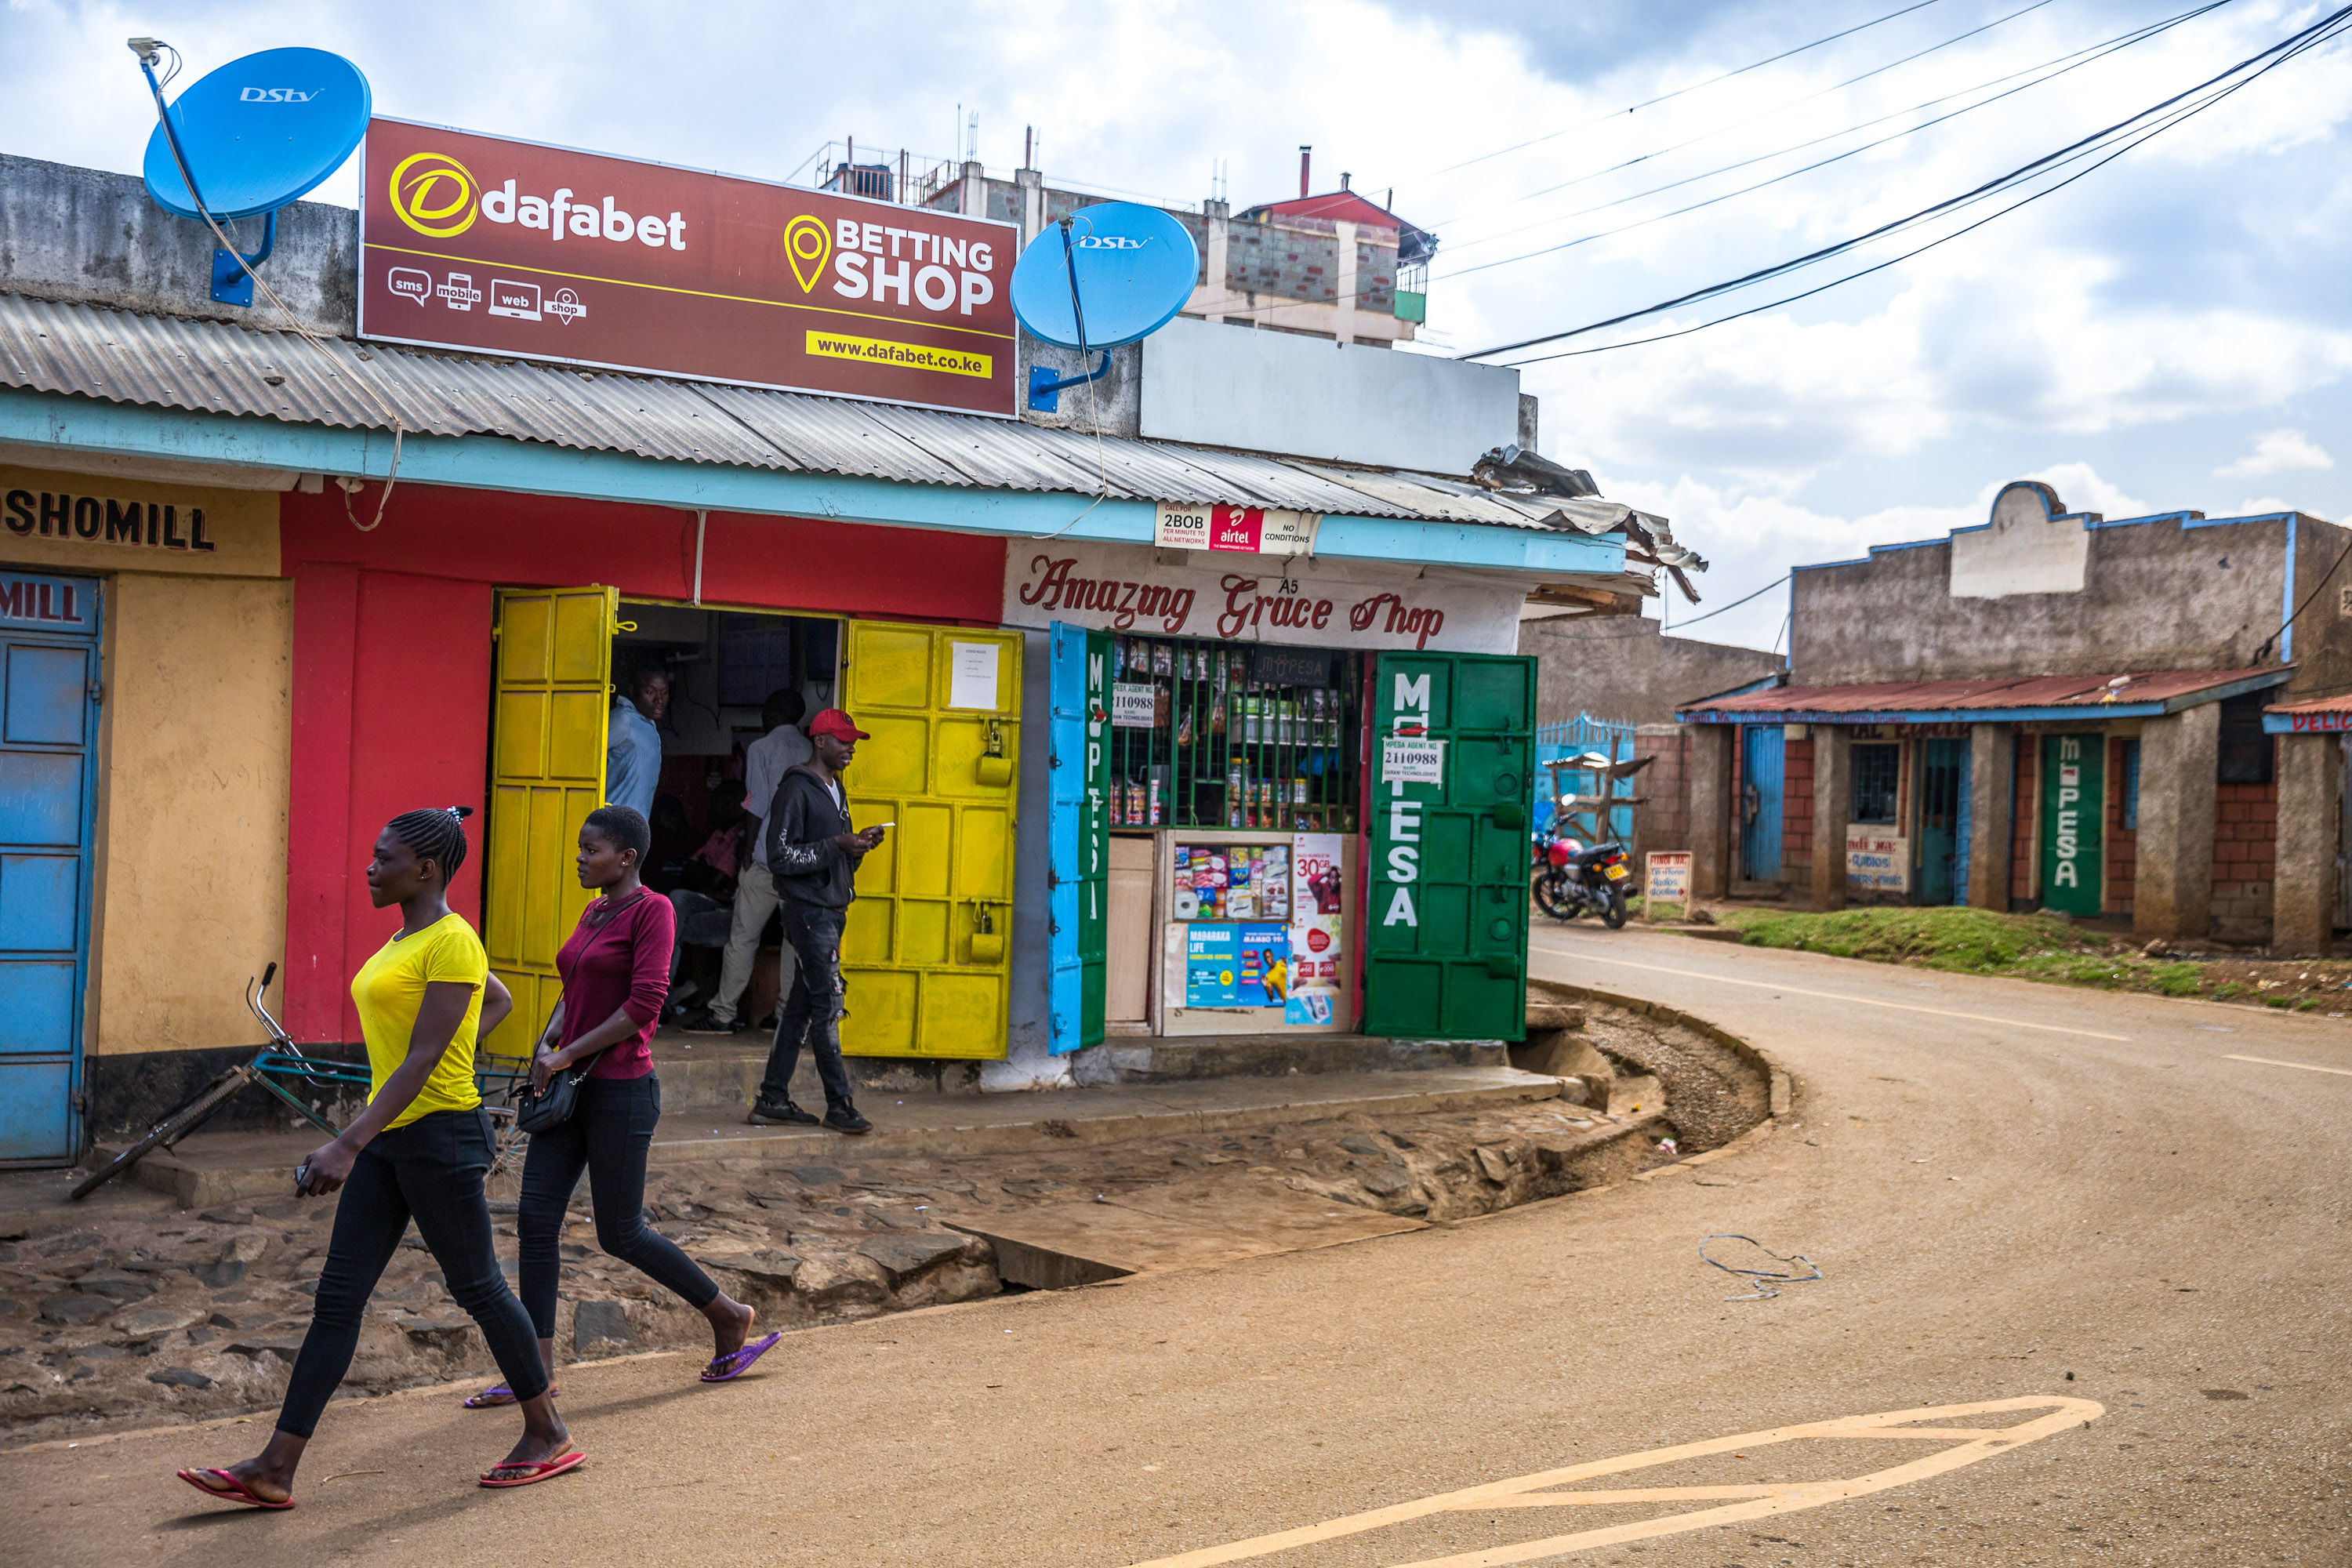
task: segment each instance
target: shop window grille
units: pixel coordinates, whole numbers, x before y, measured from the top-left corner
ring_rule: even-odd
[[[1355,658],[1336,651],[1260,645],[1240,647],[1192,639],[1115,637],[1110,665],[1107,761],[1112,828],[1182,827],[1294,832],[1353,832],[1357,829],[1360,721]]]
[[[2273,782],[2274,742],[2262,728],[2262,708],[2273,696],[2269,691],[2255,691],[2226,699],[2221,703],[2218,772],[2219,784],[2266,784]]]
[[[1897,819],[1900,745],[1896,744],[1857,744],[1852,748],[1852,821],[1863,824],[1894,824]]]

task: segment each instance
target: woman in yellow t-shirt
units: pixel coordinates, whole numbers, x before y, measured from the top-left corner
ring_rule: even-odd
[[[484,1184],[495,1143],[473,1081],[477,1037],[496,1028],[512,1006],[471,927],[447,907],[446,887],[466,856],[465,807],[405,813],[391,821],[377,841],[365,874],[374,907],[400,906],[402,927],[362,968],[351,986],[369,1055],[372,1086],[368,1106],[338,1138],[310,1153],[297,1173],[298,1191],[318,1196],[343,1188],[312,1317],[276,1428],[260,1456],[226,1468],[183,1469],[180,1478],[211,1496],[270,1510],[289,1508],[296,1468],[321,1412],[348,1369],[369,1298],[412,1219],[441,1268],[450,1294],[473,1316],[520,1405],[527,1429],[509,1457],[479,1479],[488,1487],[522,1486],[573,1468],[584,1460],[555,1410],[530,1318],[505,1282],[495,1254]]]

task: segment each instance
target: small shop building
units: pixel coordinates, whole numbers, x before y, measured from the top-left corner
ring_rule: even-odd
[[[207,254],[129,178],[5,160],[11,203],[111,206],[64,236],[125,235],[123,257],[19,258],[0,291],[0,595],[7,705],[0,719],[0,968],[12,1005],[0,1067],[0,1163],[69,1161],[96,1131],[151,1120],[258,1043],[242,998],[248,977],[278,962],[272,1004],[301,1043],[356,1042],[349,976],[386,934],[362,871],[383,822],[420,805],[476,807],[451,903],[478,926],[519,1007],[493,1050],[515,1054],[559,994],[554,956],[583,906],[571,862],[579,823],[602,800],[615,661],[655,663],[673,678],[656,803],[697,842],[774,691],[846,709],[872,733],[845,780],[856,820],[895,826],[863,868],[845,946],[846,1053],[959,1090],[1058,1087],[1086,1077],[1084,1053],[1122,1036],[1357,1031],[1422,1037],[1517,1038],[1525,1009],[1525,841],[1536,674],[1515,643],[1529,598],[1630,611],[1665,565],[1699,565],[1665,528],[1531,458],[1533,409],[1507,373],[1328,343],[1275,344],[1201,321],[1157,370],[1144,343],[1139,384],[1168,400],[1074,431],[1022,416],[1031,347],[1015,331],[960,360],[1006,384],[1002,413],[925,405],[896,365],[866,389],[825,393],[363,337],[352,298],[375,287],[350,213],[305,204],[281,212],[272,279],[314,336],[203,303]],[[1210,407],[1218,378],[1273,375],[1359,440],[1454,441],[1444,472],[1320,453],[1271,427],[1257,450],[1180,438],[1183,407]],[[365,319],[456,332],[395,279]],[[899,226],[943,220],[887,203],[827,194]],[[604,296],[533,327],[584,334]],[[997,284],[1026,234],[1000,225]],[[434,310],[480,302],[442,285]]]
[[[1682,703],[1677,734],[1656,743],[1676,756],[1684,795],[1656,809],[1684,811],[1699,894],[1793,892],[1819,910],[1876,902],[2059,910],[2151,938],[2324,944],[2336,917],[2313,912],[2322,885],[2333,910],[2343,808],[2320,697],[2352,688],[2352,597],[2338,590],[2352,531],[2299,512],[2213,519],[2190,510],[2116,521],[2068,510],[2049,485],[2021,480],[2000,491],[1987,522],[1939,540],[1874,548],[1864,560],[1803,567],[1791,574],[1790,669],[1748,687]],[[2314,740],[2291,757],[2298,714]]]

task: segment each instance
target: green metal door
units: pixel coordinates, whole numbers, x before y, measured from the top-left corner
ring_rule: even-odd
[[[2095,733],[2044,736],[2042,752],[2042,900],[2045,908],[2084,917],[2101,913],[2103,871],[2102,850],[2104,736]]]
[[[1527,801],[1532,763],[1536,661],[1528,657],[1424,653],[1381,655],[1374,666],[1370,742],[1371,858],[1365,905],[1365,1032],[1399,1037],[1518,1040],[1524,1037],[1527,948]]]

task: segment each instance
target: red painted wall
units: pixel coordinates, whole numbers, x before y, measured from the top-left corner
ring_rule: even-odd
[[[294,580],[293,740],[285,1001],[287,1026],[300,1042],[355,1041],[360,1035],[347,989],[352,973],[397,928],[397,913],[372,909],[363,875],[375,837],[393,815],[422,806],[483,805],[488,757],[494,587],[612,584],[626,595],[684,600],[692,596],[696,521],[690,511],[402,484],[374,531],[355,528],[340,490],[282,498],[282,570]],[[1005,543],[1000,540],[940,532],[713,513],[706,528],[702,595],[706,603],[995,626],[1000,618]],[[470,856],[451,887],[452,908],[479,924],[481,816],[467,822]],[[351,508],[362,522],[373,517],[379,491],[370,486]]]

